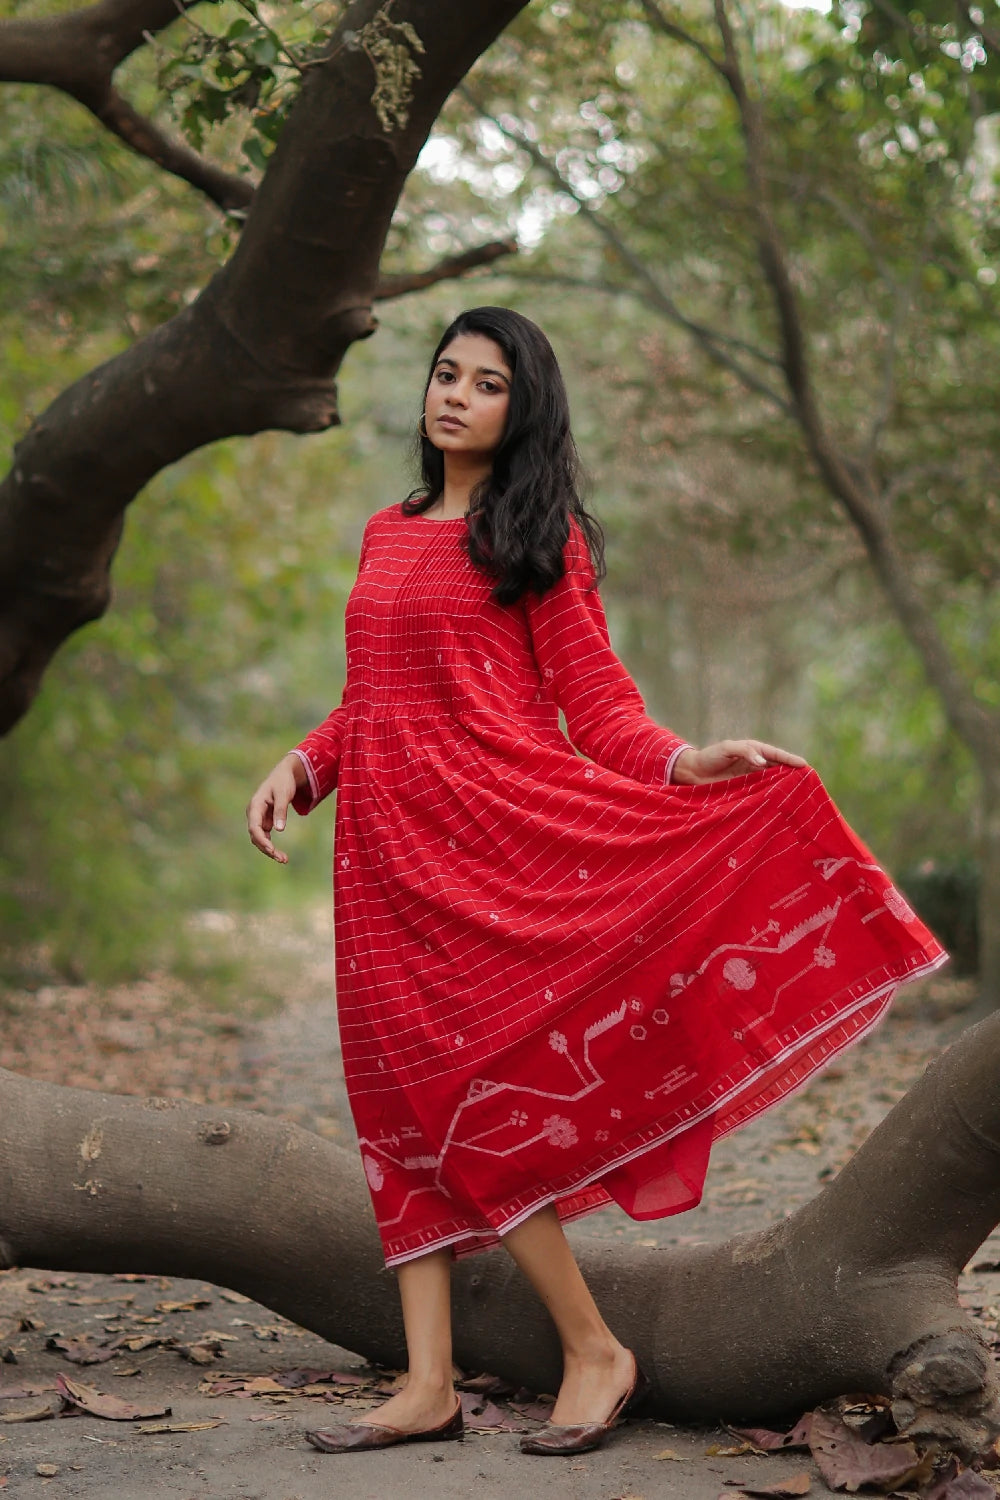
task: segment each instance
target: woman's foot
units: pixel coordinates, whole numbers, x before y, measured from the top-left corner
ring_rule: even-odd
[[[620,1375],[615,1388],[618,1393],[608,1405],[606,1400],[599,1417],[588,1420],[556,1421],[554,1413],[573,1409],[564,1383],[551,1420],[536,1432],[524,1436],[519,1445],[524,1454],[571,1456],[601,1447],[609,1433],[627,1414],[635,1399],[645,1391],[647,1382],[632,1354],[626,1350],[628,1373],[623,1379]],[[592,1394],[603,1381],[595,1374],[589,1379],[582,1370],[578,1399],[583,1403],[585,1383],[589,1392],[585,1399],[593,1411],[595,1399]],[[617,1355],[613,1363],[620,1370],[621,1362]],[[563,1404],[564,1391],[568,1399]]]
[[[605,1422],[635,1381],[636,1362],[632,1353],[616,1341],[587,1352],[579,1357],[565,1356],[563,1380],[549,1421],[554,1425],[566,1426]]]
[[[455,1395],[449,1417],[431,1427],[405,1429],[382,1422],[372,1421],[337,1425],[326,1429],[306,1430],[303,1435],[312,1446],[326,1453],[360,1452],[413,1442],[437,1442],[455,1439],[460,1440],[464,1437],[464,1429],[461,1399]]]
[[[358,1419],[358,1425],[386,1426],[405,1433],[414,1433],[432,1430],[448,1422],[456,1411],[456,1394],[450,1383],[446,1386],[417,1385],[409,1380],[404,1388],[382,1405]]]

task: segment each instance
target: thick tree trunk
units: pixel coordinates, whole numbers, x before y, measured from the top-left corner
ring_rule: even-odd
[[[767,1230],[719,1245],[674,1249],[590,1246],[581,1253],[583,1268],[609,1320],[652,1376],[655,1411],[674,1419],[771,1421],[848,1391],[889,1392],[904,1431],[936,1434],[961,1451],[981,1449],[1000,1431],[998,1392],[990,1353],[956,1301],[956,1275],[1000,1217],[1000,1016],[991,1016],[970,1031],[922,1077],[835,1180],[797,1214]],[[236,1289],[340,1344],[381,1362],[402,1363],[404,1344],[393,1275],[385,1270],[362,1176],[354,1156],[290,1125],[257,1115],[59,1088],[0,1072],[0,1264],[71,1270],[148,1272],[197,1277]],[[455,1271],[456,1360],[468,1370],[487,1369],[534,1388],[553,1390],[559,1379],[558,1347],[548,1317],[502,1251],[458,1262]]]

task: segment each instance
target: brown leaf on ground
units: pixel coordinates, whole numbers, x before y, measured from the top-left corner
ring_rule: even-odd
[[[45,1349],[58,1351],[64,1358],[77,1365],[90,1365],[105,1362],[117,1356],[118,1347],[106,1341],[96,1342],[90,1335],[71,1336],[52,1335],[46,1340]]]
[[[923,1500],[995,1500],[996,1494],[994,1486],[974,1471],[960,1468],[957,1460],[952,1459],[949,1463],[946,1471],[935,1485],[926,1494]]]
[[[211,1429],[224,1425],[224,1419],[211,1419],[207,1420],[178,1422],[154,1422],[142,1423],[136,1426],[135,1431],[144,1434],[162,1434],[191,1432]]]
[[[782,1497],[797,1497],[809,1494],[811,1487],[811,1478],[807,1471],[803,1471],[771,1485],[758,1485],[751,1483],[725,1480],[726,1485],[739,1488],[742,1496],[750,1497],[751,1500],[778,1500]]]
[[[753,1444],[748,1442],[742,1442],[738,1446],[714,1444],[704,1450],[706,1456],[737,1457],[744,1456],[749,1453],[761,1453],[760,1449],[755,1448]]]
[[[769,1452],[790,1449],[809,1449],[813,1413],[806,1413],[792,1429],[785,1433],[762,1428],[754,1428],[744,1429],[728,1426],[727,1430],[737,1437],[749,1443],[756,1449],[763,1452]]]
[[[185,1301],[162,1301],[155,1304],[156,1312],[168,1314],[182,1312],[195,1311],[212,1305],[212,1299],[208,1298],[195,1296]]]
[[[214,1364],[222,1355],[222,1349],[217,1342],[209,1340],[203,1340],[187,1345],[180,1344],[176,1345],[177,1353],[183,1358],[196,1365],[205,1366]]]
[[[891,1444],[867,1444],[847,1427],[840,1417],[818,1409],[813,1415],[810,1438],[810,1449],[823,1477],[832,1489],[855,1493],[865,1485],[886,1491],[902,1487],[920,1471],[921,1463],[916,1448],[910,1443]]]
[[[117,1346],[130,1352],[138,1352],[159,1345],[164,1342],[161,1337],[151,1334],[129,1335],[115,1340]]]
[[[513,1409],[522,1416],[534,1421],[544,1422],[550,1419],[555,1398],[546,1398],[535,1401],[520,1401],[514,1400],[509,1403]]]
[[[295,1368],[288,1370],[272,1372],[272,1377],[280,1387],[286,1390],[293,1390],[309,1385],[326,1383],[346,1391],[369,1384],[371,1378],[347,1372],[306,1368]]]
[[[504,1411],[486,1397],[473,1393],[462,1392],[461,1397],[464,1422],[467,1430],[475,1432],[518,1432],[527,1430],[527,1424],[522,1420]]]
[[[0,1416],[0,1423],[7,1424],[15,1424],[39,1421],[54,1417],[62,1410],[63,1402],[60,1395],[31,1405],[6,1411]]]
[[[514,1386],[500,1377],[486,1373],[459,1380],[458,1385],[461,1390],[467,1392],[479,1393],[497,1398],[515,1394]]]
[[[656,1460],[669,1460],[681,1462],[688,1461],[685,1456],[668,1447],[657,1452],[652,1456]]]
[[[56,1386],[61,1395],[74,1406],[92,1415],[109,1420],[129,1421],[153,1418],[170,1415],[170,1407],[160,1405],[149,1407],[136,1405],[117,1397],[101,1393],[95,1389],[60,1373],[56,1378]]]

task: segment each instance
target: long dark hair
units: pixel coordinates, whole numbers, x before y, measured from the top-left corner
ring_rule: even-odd
[[[446,329],[434,353],[424,390],[424,399],[440,355],[461,334],[480,334],[498,344],[512,373],[509,410],[504,434],[494,455],[492,473],[471,492],[466,545],[471,561],[496,580],[492,595],[500,604],[512,604],[529,591],[541,596],[564,575],[563,551],[569,535],[571,515],[580,525],[590,553],[596,582],[604,576],[604,538],[599,524],[585,509],[579,493],[580,461],[570,428],[568,398],[554,351],[544,333],[528,318],[503,307],[485,306],[462,312]],[[439,500],[444,488],[444,455],[427,438],[419,437],[422,485],[403,502],[404,513],[416,516]]]

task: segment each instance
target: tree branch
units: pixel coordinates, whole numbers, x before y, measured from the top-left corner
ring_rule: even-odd
[[[48,19],[0,21],[0,81],[45,84],[59,89],[87,108],[97,120],[135,152],[198,189],[226,212],[246,210],[253,196],[254,186],[247,178],[226,172],[170,136],[127,102],[114,87],[113,76],[121,61],[178,18],[193,3],[219,3],[215,0],[103,0],[95,6]]]
[[[704,44],[674,22],[668,19],[661,9],[656,0],[639,0],[653,28],[670,38],[692,49],[717,72],[722,76],[726,76],[724,66]]]
[[[382,0],[354,0],[336,29],[325,57],[310,69],[256,195],[235,253],[192,304],[138,343],[71,386],[34,423],[15,448],[13,468],[0,485],[0,734],[27,710],[52,653],[73,630],[103,612],[109,596],[109,571],[128,503],[159,470],[205,443],[271,428],[300,432],[322,431],[338,421],[335,374],[352,342],[371,333],[380,257],[401,189],[447,96],[526,0],[495,0],[486,8],[461,0],[394,0],[392,22],[411,28],[423,47],[411,97],[397,98],[395,119],[386,127],[373,106],[373,64],[354,40],[380,11]]]
[[[728,351],[715,333],[686,316],[611,222],[591,206],[563,175],[556,164],[542,152],[535,142],[501,122],[484,107],[465,85],[457,90],[483,119],[488,120],[502,135],[527,153],[535,164],[542,168],[558,188],[574,200],[582,217],[586,219],[632,273],[644,290],[647,301],[660,315],[688,333],[713,362],[733,373],[745,387],[760,395],[788,416],[792,414],[792,406],[781,394]]]
[[[604,294],[610,296],[625,296],[654,311],[660,310],[640,288],[626,284],[560,273],[539,272],[529,268],[510,273],[516,281],[544,285],[555,285]],[[724,334],[706,325],[689,322],[689,328],[697,329],[704,338],[743,353],[780,372],[784,368],[779,359],[749,342]]]
[[[851,464],[829,434],[820,414],[811,375],[805,332],[782,238],[771,208],[767,176],[765,131],[760,103],[747,89],[724,0],[714,0],[715,16],[724,48],[726,80],[737,106],[745,146],[748,182],[756,219],[758,247],[764,275],[770,287],[780,327],[786,378],[797,418],[822,477],[855,526],[891,604],[922,661],[927,677],[939,694],[951,726],[969,747],[981,768],[991,770],[1000,748],[1000,723],[977,701],[958,669],[897,544],[887,516],[880,506],[873,476]]]
[[[421,272],[386,273],[380,276],[373,300],[385,301],[427,288],[441,281],[460,277],[481,266],[491,264],[501,257],[517,253],[517,242],[511,239],[490,242],[454,255],[445,257],[434,265]]]
[[[185,181],[203,193],[223,211],[229,213],[246,211],[256,191],[250,178],[227,172],[163,131],[151,120],[138,112],[113,88],[109,88],[101,105],[91,108],[97,119],[136,153],[146,157],[169,173]]]

